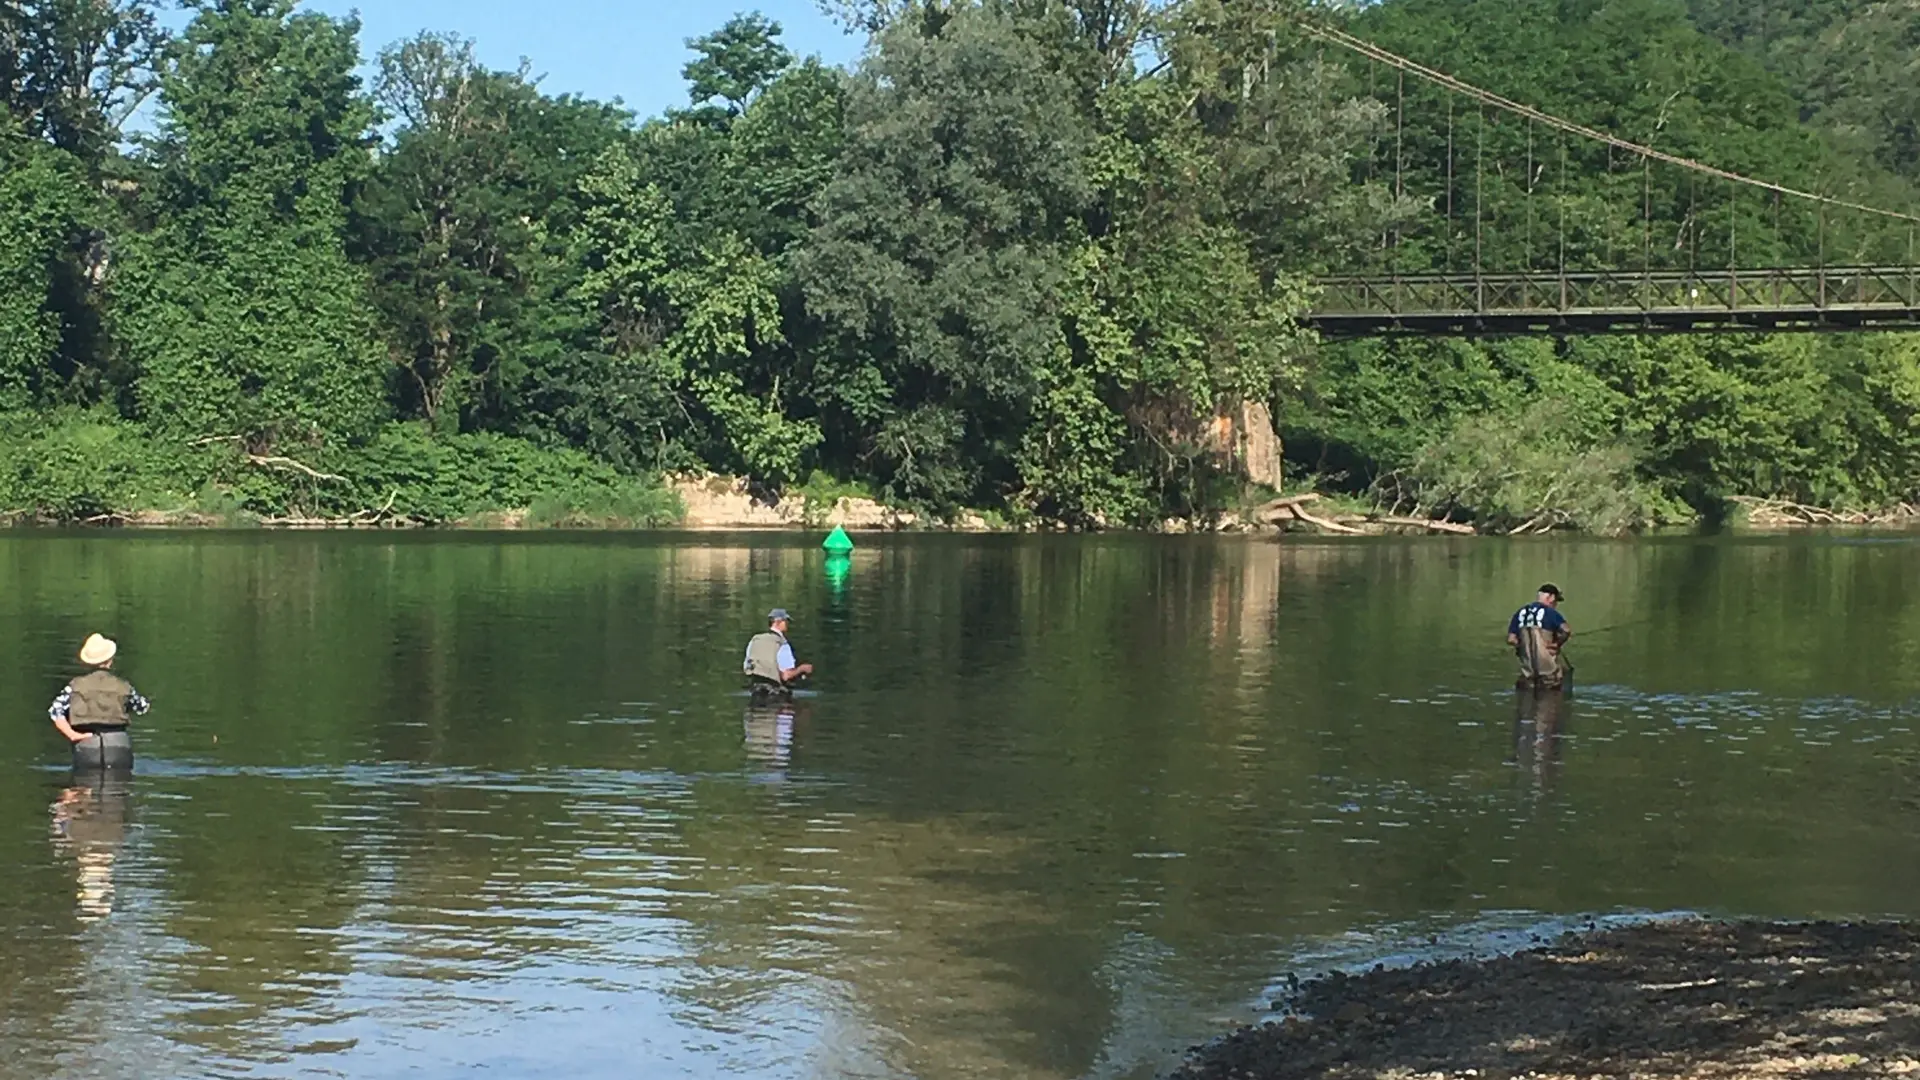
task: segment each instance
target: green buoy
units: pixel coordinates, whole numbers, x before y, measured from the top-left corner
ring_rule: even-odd
[[[854,543],[842,527],[836,526],[823,542],[823,548],[830,553],[837,554],[845,554],[854,549]]]
[[[850,555],[835,553],[827,556],[824,568],[827,582],[836,599],[845,591],[852,564]]]

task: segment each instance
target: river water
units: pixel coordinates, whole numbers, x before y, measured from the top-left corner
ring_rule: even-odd
[[[930,536],[875,539],[837,565],[800,537],[12,533],[0,543],[0,861],[0,1077],[469,1077],[617,1077],[1132,1078],[1162,1073],[1185,1047],[1257,1014],[1289,977],[1351,964],[1508,947],[1589,919],[1673,911],[1775,916],[1920,915],[1920,546],[1906,537],[1517,542]],[[76,783],[43,713],[81,639],[97,628],[122,641],[121,671],[153,700],[129,783]],[[1578,685],[1570,699],[1517,699],[1502,641],[1506,617],[1544,579],[1567,590]],[[791,608],[799,654],[819,665],[816,692],[785,709],[751,707],[736,676],[743,642],[773,605]]]

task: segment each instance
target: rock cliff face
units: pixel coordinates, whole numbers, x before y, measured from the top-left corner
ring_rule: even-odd
[[[1200,440],[1225,470],[1249,482],[1278,491],[1283,487],[1282,443],[1275,430],[1270,409],[1265,403],[1256,401],[1227,406],[1200,425]]]
[[[885,506],[875,500],[855,497],[836,498],[830,506],[799,496],[783,497],[757,492],[743,479],[723,476],[685,476],[674,479],[671,485],[687,510],[681,527],[697,529],[769,529],[841,526],[852,529],[905,529],[920,523],[915,514]],[[957,527],[985,527],[963,518]]]
[[[1282,443],[1275,430],[1269,406],[1263,402],[1248,402],[1240,405],[1234,445],[1234,456],[1243,476],[1248,482],[1281,491],[1283,478]]]

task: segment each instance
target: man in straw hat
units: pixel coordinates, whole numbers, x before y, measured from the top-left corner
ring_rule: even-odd
[[[93,670],[72,680],[53,701],[48,713],[57,731],[72,744],[75,768],[130,768],[132,763],[132,751],[127,729],[131,716],[146,714],[150,703],[127,682],[111,670],[117,651],[117,643],[95,632],[85,641],[78,655],[81,662]]]
[[[743,661],[743,672],[749,680],[750,686],[756,696],[775,696],[789,694],[794,684],[810,676],[813,671],[812,665],[797,662],[793,649],[786,636],[790,621],[789,613],[783,608],[775,608],[769,614],[769,630],[750,638]]]

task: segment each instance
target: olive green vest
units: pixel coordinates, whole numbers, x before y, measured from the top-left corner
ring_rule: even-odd
[[[108,670],[96,670],[72,680],[68,720],[72,726],[125,727],[129,721],[127,702],[133,688],[129,683]]]
[[[749,677],[765,679],[778,683],[783,681],[778,656],[780,648],[788,642],[783,635],[771,630],[754,636],[749,642],[743,667],[744,673]]]

